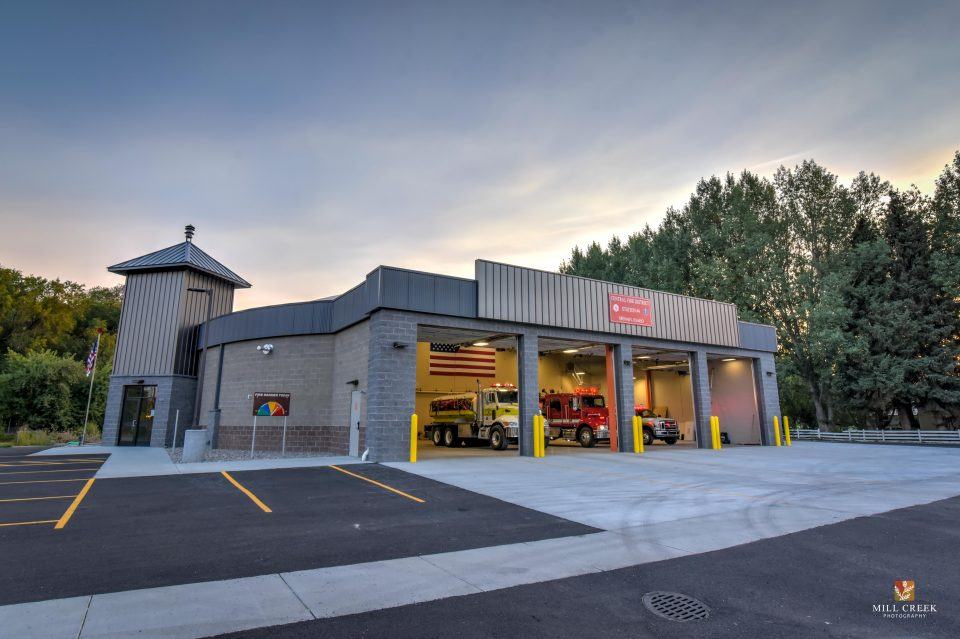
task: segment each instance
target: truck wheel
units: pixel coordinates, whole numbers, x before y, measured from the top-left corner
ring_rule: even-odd
[[[507,448],[508,444],[503,428],[499,426],[495,426],[492,430],[490,436],[490,447],[495,450],[503,450]]]
[[[591,448],[595,446],[596,442],[596,438],[592,428],[584,426],[577,431],[577,439],[583,448]]]
[[[443,446],[443,435],[441,429],[437,428],[432,428],[431,439],[434,445],[438,447]]]
[[[677,438],[671,438],[673,437],[669,438],[665,438],[664,440],[666,444],[670,445],[674,445],[678,442]]]
[[[457,435],[453,427],[447,427],[443,433],[443,444],[448,447],[455,447],[459,444]]]
[[[644,428],[642,434],[643,442],[644,446],[648,446],[652,444],[654,440],[653,432],[648,428]]]

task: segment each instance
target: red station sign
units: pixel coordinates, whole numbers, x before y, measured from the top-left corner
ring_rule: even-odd
[[[643,326],[653,326],[653,321],[651,301],[645,298],[608,293],[608,297],[610,322]]]

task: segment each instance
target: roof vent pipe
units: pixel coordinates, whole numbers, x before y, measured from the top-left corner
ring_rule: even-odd
[[[187,242],[191,242],[195,232],[195,227],[191,224],[185,225],[185,236]]]

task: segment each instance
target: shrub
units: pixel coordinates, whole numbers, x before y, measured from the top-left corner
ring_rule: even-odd
[[[60,356],[48,350],[27,352],[24,356],[11,350],[7,354],[0,380],[0,420],[12,422],[16,427],[35,429],[50,429],[62,431],[75,427],[83,419],[82,408],[85,398],[85,378],[82,364],[71,358]]]

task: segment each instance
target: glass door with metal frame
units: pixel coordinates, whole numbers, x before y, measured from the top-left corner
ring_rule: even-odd
[[[124,387],[123,401],[121,411],[120,425],[118,437],[118,445],[139,446],[149,446],[155,410],[156,386],[137,385]]]

